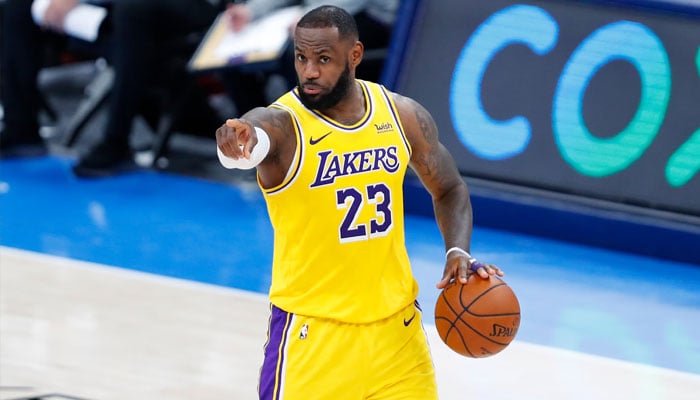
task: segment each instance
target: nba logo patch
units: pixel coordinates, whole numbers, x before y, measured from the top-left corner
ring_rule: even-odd
[[[299,337],[301,340],[306,339],[306,338],[308,334],[308,324],[304,324],[301,329],[300,331],[300,335]]]

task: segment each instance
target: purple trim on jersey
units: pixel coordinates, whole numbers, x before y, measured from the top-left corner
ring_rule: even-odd
[[[298,93],[298,87],[293,90],[292,92],[302,106],[310,112],[330,125],[344,131],[353,131],[362,128],[371,118],[373,114],[373,107],[372,96],[370,95],[369,88],[367,87],[365,82],[358,80],[361,85],[363,89],[363,96],[367,99],[368,105],[368,109],[363,120],[359,121],[355,127],[350,128],[346,125],[342,125],[320,113],[318,111],[306,108],[303,104]]]
[[[410,158],[411,152],[412,154],[411,148],[399,118],[398,113],[393,104],[385,88],[382,85],[380,88],[382,93],[386,99],[388,107],[392,114],[394,119],[395,120],[405,146],[407,150]]]
[[[287,331],[290,325],[292,318],[292,314],[286,312],[273,305],[271,311],[268,340],[264,350],[264,360],[260,372],[259,389],[259,400],[279,400],[281,397],[281,389],[283,372],[285,367],[284,353],[287,337]]]

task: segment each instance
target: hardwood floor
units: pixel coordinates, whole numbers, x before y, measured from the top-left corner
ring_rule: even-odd
[[[255,399],[258,367],[261,361],[267,321],[267,305],[262,295],[181,280],[7,249],[1,249],[1,288],[0,350],[1,354],[0,396],[5,399],[21,396],[55,393],[90,399]],[[12,386],[28,389],[8,391]]]
[[[37,398],[44,400],[68,399],[255,399],[258,372],[265,336],[268,308],[265,296],[244,291],[8,248],[0,248],[0,399]],[[453,353],[440,342],[433,325],[425,324],[435,360],[441,400],[454,400],[468,398],[512,399],[647,399],[692,400],[700,391],[700,375],[686,373],[517,341],[492,359],[467,359]]]

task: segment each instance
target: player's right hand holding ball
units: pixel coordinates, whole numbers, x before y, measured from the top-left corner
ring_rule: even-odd
[[[483,279],[487,279],[492,275],[504,276],[504,272],[498,267],[492,264],[489,264],[478,261],[465,251],[447,251],[445,263],[445,267],[441,281],[435,286],[439,289],[444,289],[451,281],[458,280],[461,284],[466,284],[469,275],[476,273]]]

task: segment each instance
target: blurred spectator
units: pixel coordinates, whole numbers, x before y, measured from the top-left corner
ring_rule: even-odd
[[[129,140],[135,115],[146,100],[147,89],[152,82],[163,78],[169,60],[179,52],[191,52],[186,43],[189,35],[206,31],[224,7],[224,0],[114,0],[112,6],[112,23],[110,63],[114,70],[115,80],[110,97],[108,117],[103,137],[98,143],[79,159],[73,170],[76,175],[84,177],[108,176],[132,167],[133,161]],[[217,126],[219,120],[205,103],[202,119],[196,121],[203,132],[213,132],[211,126]],[[171,76],[169,84],[180,84],[177,77]],[[206,111],[210,111],[210,115],[206,117]]]
[[[148,97],[152,82],[163,79],[169,64],[178,54],[191,52],[197,43],[187,46],[188,35],[205,32],[225,6],[226,0],[117,0],[109,2],[109,14],[103,30],[108,41],[105,55],[114,71],[114,84],[110,94],[106,124],[101,139],[81,157],[72,170],[78,176],[91,177],[108,176],[134,167],[129,138],[137,112],[144,114],[149,122],[154,126],[154,100]],[[0,157],[6,158],[47,154],[46,147],[39,134],[39,113],[42,103],[37,81],[38,72],[44,65],[42,50],[49,41],[65,39],[64,19],[71,10],[81,3],[77,0],[50,0],[41,25],[37,25],[32,18],[32,0],[7,0],[3,2],[2,88],[2,101],[4,108],[4,129],[0,136]],[[202,98],[202,104],[187,108],[198,118],[182,121],[208,135],[220,124],[219,118]],[[182,75],[168,75],[170,85],[182,84]],[[180,67],[184,75],[184,62]]]
[[[67,13],[78,4],[77,0],[51,0],[46,10],[44,25],[40,27],[33,21],[31,12],[32,0],[5,0],[2,4],[2,39],[1,59],[2,101],[4,112],[4,129],[0,137],[0,157],[7,158],[22,156],[36,156],[46,154],[48,150],[39,134],[39,125],[38,116],[43,103],[37,84],[38,71],[47,61],[47,54],[66,47],[66,41],[62,31],[63,21]]]
[[[365,51],[385,49],[389,46],[392,31],[399,7],[399,0],[249,0],[243,4],[231,4],[227,7],[226,16],[232,29],[236,31],[241,30],[250,23],[271,12],[287,6],[302,5],[299,17],[312,9],[324,5],[333,5],[343,8],[354,16]],[[241,113],[245,112],[255,107],[268,105],[268,100],[265,96],[268,75],[262,72],[258,73],[244,72],[233,70],[225,76],[227,90]],[[298,83],[294,65],[294,50],[292,46],[288,46],[280,61],[280,70],[276,71],[283,76],[287,86],[283,91],[293,88]],[[357,77],[378,82],[381,77],[383,58],[380,62],[362,62],[358,68]],[[296,22],[290,27],[290,35],[293,31]]]

